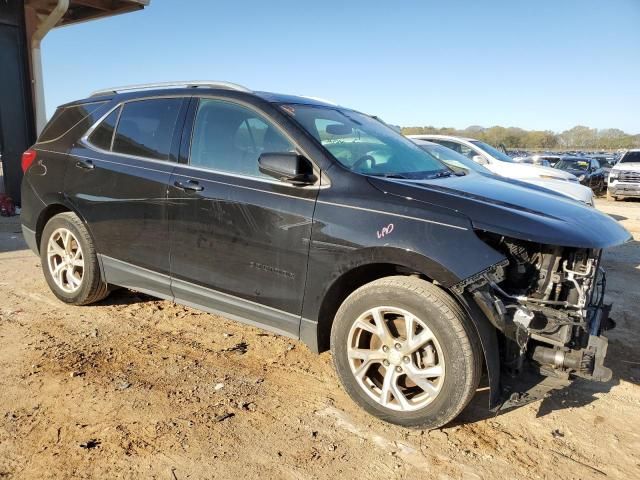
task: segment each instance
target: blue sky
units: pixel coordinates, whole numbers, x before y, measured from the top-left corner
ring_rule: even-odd
[[[471,125],[498,125],[561,131],[578,124],[601,128],[620,128],[630,133],[640,133],[640,0],[538,0],[534,1],[470,0],[402,0],[398,1],[330,0],[311,2],[292,0],[227,2],[204,0],[153,0],[145,11],[53,30],[42,43],[48,114],[59,104],[81,97],[98,88],[127,84],[182,79],[207,79],[235,81],[253,89],[322,97],[383,118],[388,122],[405,126],[435,125],[462,128]]]

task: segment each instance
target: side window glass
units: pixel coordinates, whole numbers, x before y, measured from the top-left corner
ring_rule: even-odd
[[[472,157],[478,154],[472,149],[471,148],[464,145],[459,145],[460,153],[461,153],[470,159],[472,159]]]
[[[89,142],[98,148],[109,151],[111,147],[113,135],[119,112],[121,108],[117,108],[106,117],[94,130],[88,138]]]
[[[160,160],[168,160],[173,136],[182,100],[178,98],[170,98],[168,99],[156,99],[135,101],[124,104],[117,127],[113,145],[113,152]]]
[[[441,141],[437,143],[439,143],[444,146],[455,151],[459,153],[461,153],[461,146],[458,144],[454,142],[445,141]]]
[[[68,107],[59,107],[38,138],[38,142],[46,142],[54,140],[69,132],[75,126],[88,117],[94,112],[104,105],[107,102],[101,102],[97,103],[92,103]],[[98,119],[94,119],[92,123]]]
[[[196,116],[192,139],[190,163],[193,166],[248,176],[270,178],[259,171],[258,158],[263,153],[277,153],[294,151],[294,146],[267,120],[252,110],[226,101],[201,99]]]

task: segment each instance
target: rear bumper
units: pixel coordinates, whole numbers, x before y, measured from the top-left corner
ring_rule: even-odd
[[[22,225],[22,233],[25,241],[28,247],[37,255],[39,255],[39,250],[36,237],[36,232],[30,229],[24,225]]]

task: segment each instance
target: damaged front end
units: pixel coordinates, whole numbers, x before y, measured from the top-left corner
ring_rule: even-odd
[[[613,372],[603,365],[607,350],[607,338],[601,334],[614,325],[609,316],[611,306],[603,304],[606,279],[604,270],[600,266],[602,249],[577,248],[554,246],[514,239],[486,232],[476,232],[485,242],[505,255],[506,260],[459,287],[469,293],[489,320],[502,334],[500,351],[503,376],[517,377],[530,367],[545,376],[566,379],[577,377],[598,381],[609,381]]]

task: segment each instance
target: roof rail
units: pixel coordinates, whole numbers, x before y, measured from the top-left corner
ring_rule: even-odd
[[[239,91],[250,93],[251,90],[241,85],[229,82],[221,81],[180,81],[176,82],[163,82],[143,84],[124,86],[98,90],[91,93],[90,97],[121,93],[121,92],[138,91],[163,88],[195,88],[199,87],[214,88]]]

